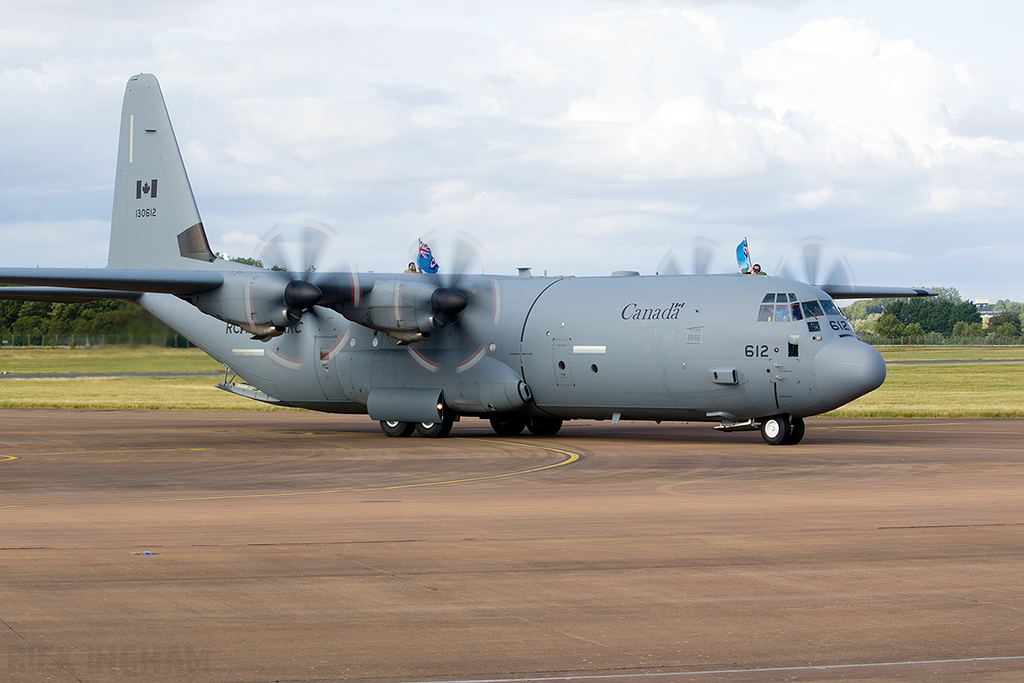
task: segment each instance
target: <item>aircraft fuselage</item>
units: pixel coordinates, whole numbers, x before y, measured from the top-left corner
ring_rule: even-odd
[[[267,396],[287,405],[338,412],[367,412],[371,393],[437,390],[458,414],[491,417],[502,414],[546,415],[563,419],[620,419],[740,422],[782,413],[799,418],[828,411],[878,387],[885,378],[885,364],[876,350],[860,341],[824,291],[803,283],[780,278],[738,275],[680,276],[626,276],[616,277],[468,277],[465,286],[473,301],[458,320],[422,342],[407,345],[328,310],[306,317],[282,336],[260,342],[235,325],[217,321],[172,296],[147,294],[141,302]],[[362,275],[366,278],[418,283],[423,275]],[[495,402],[480,397],[479,384],[489,384],[499,395]],[[519,381],[527,385],[525,400],[515,401]]]

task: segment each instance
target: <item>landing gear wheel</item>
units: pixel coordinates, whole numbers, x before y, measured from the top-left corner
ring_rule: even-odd
[[[390,421],[380,420],[381,431],[387,436],[392,437],[408,437],[413,433],[416,427],[415,423],[398,421]]]
[[[799,443],[802,439],[805,433],[805,424],[803,419],[799,417],[792,417],[790,421],[790,434],[785,443],[787,445],[794,445]]]
[[[564,421],[559,418],[531,418],[526,425],[531,434],[538,436],[552,436],[558,433]]]
[[[790,422],[785,415],[777,415],[763,419],[760,429],[763,440],[770,445],[778,445],[786,443],[790,436],[791,432]]]
[[[424,422],[415,424],[415,431],[421,436],[431,438],[442,438],[448,436],[451,431],[453,424],[453,420],[446,418],[439,422],[429,423]]]
[[[507,417],[494,417],[489,420],[491,427],[496,434],[503,436],[515,436],[520,434],[526,427],[526,421],[522,419],[511,418]]]

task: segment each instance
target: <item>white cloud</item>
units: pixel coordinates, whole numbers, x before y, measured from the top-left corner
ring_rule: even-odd
[[[109,219],[105,220],[56,221],[42,220],[21,221],[10,223],[0,223],[0,241],[4,246],[4,250],[18,254],[20,261],[7,265],[21,267],[47,266],[56,263],[72,265],[102,267],[106,265],[109,239]]]
[[[972,268],[948,266],[939,252],[921,254],[922,235],[935,242],[1006,240],[1018,247],[1024,160],[1024,98],[1011,95],[1007,83],[977,67],[973,54],[938,55],[932,34],[883,30],[877,17],[846,18],[859,4],[819,2],[770,7],[708,3],[698,10],[653,2],[455,3],[425,8],[415,3],[310,2],[302,10],[225,0],[155,8],[139,17],[128,2],[62,6],[60,15],[35,2],[7,8],[0,44],[5,66],[0,88],[0,224],[104,224],[109,216],[119,98],[129,74],[150,70],[159,76],[213,247],[231,253],[287,216],[315,215],[337,227],[348,254],[375,270],[400,268],[417,236],[431,230],[441,238],[466,229],[489,245],[488,264],[507,272],[522,264],[558,272],[604,273],[623,267],[653,271],[668,244],[683,250],[695,235],[710,234],[726,245],[748,235],[770,265],[807,234],[820,234],[849,251],[860,281],[924,284],[931,266],[949,283]],[[55,265],[103,265],[107,237],[89,229],[81,249],[30,250],[23,239],[4,245],[3,264],[19,265],[43,250]],[[792,26],[759,43],[743,37],[756,32],[736,22],[785,17]],[[1024,297],[1024,286],[981,264],[970,277],[1007,289],[992,295]],[[880,244],[904,261],[875,256]],[[985,40],[962,36],[964,49]]]

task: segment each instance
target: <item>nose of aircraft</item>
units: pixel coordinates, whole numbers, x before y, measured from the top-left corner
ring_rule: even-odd
[[[879,387],[884,381],[886,374],[885,362],[880,353],[873,347],[854,338],[844,337],[832,340],[815,355],[813,362],[814,373],[819,394],[829,409],[841,406]]]

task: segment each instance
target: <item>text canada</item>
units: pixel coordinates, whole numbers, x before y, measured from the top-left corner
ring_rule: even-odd
[[[644,308],[636,303],[629,303],[622,309],[621,316],[623,320],[634,320],[638,321],[659,320],[677,320],[685,304],[683,303],[672,303],[668,306],[663,308]]]

